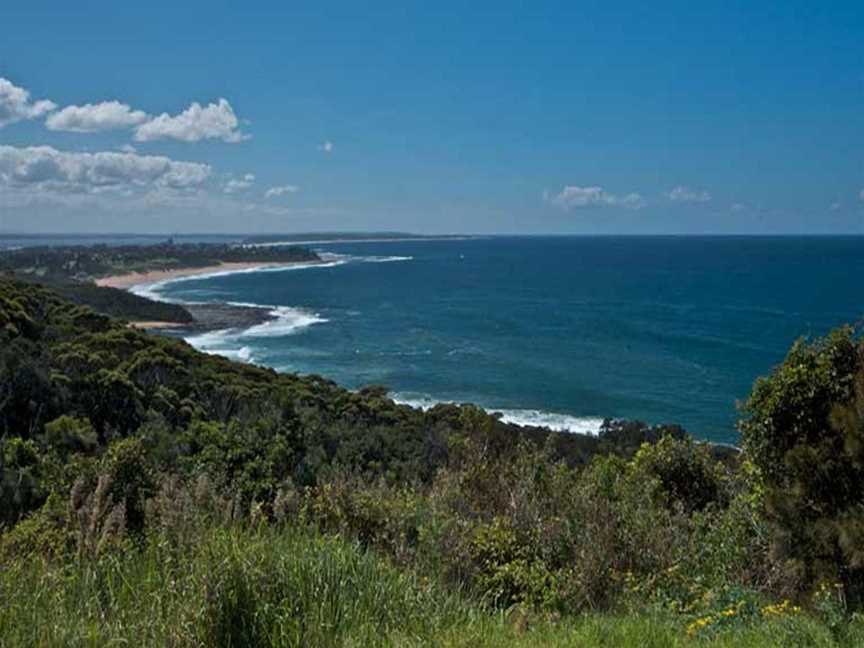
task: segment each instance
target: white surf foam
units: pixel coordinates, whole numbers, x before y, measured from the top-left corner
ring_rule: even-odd
[[[253,362],[252,348],[237,344],[236,331],[232,329],[222,329],[224,330],[210,331],[205,333],[184,338],[186,342],[202,352],[244,362]]]
[[[362,262],[377,263],[400,262],[413,260],[413,256],[369,256],[365,257],[355,257],[356,260]]]
[[[282,266],[257,266],[239,269],[222,270],[199,274],[175,277],[155,282],[130,286],[129,291],[140,296],[156,301],[171,303],[196,303],[163,296],[161,292],[165,285],[239,274],[264,273],[274,273],[335,267],[354,262],[362,262],[381,263],[413,260],[412,256],[371,256],[361,257],[325,252],[319,252],[320,262],[297,262]]]
[[[321,317],[317,314],[300,308],[279,306],[271,309],[270,314],[274,319],[251,327],[241,333],[239,337],[278,337],[295,333],[314,324],[328,322],[326,318]]]
[[[252,350],[248,347],[244,346],[237,349],[214,349],[212,353],[234,360],[249,363],[253,362]]]
[[[543,427],[554,431],[597,436],[605,419],[598,417],[581,417],[530,409],[503,409],[491,407],[486,407],[479,403],[478,404],[490,413],[500,413],[502,422],[523,426]],[[423,396],[415,396],[401,395],[397,393],[393,395],[393,400],[398,403],[408,405],[420,409],[427,410],[439,404],[456,404],[456,401],[439,400]]]
[[[272,319],[245,329],[224,329],[186,337],[185,341],[201,351],[247,362],[253,362],[253,350],[241,342],[246,339],[280,337],[295,334],[315,324],[329,321],[316,313],[297,307],[241,302],[226,302],[231,305],[242,307],[268,309]],[[156,282],[136,285],[129,288],[130,292],[155,301],[184,304],[204,303],[167,297],[160,291],[171,284],[238,274],[283,272],[321,268],[330,268],[356,262],[380,263],[412,260],[411,256],[375,256],[361,257],[325,252],[319,252],[321,262],[295,263],[283,266],[258,266],[247,268],[215,271],[209,273],[171,278]]]
[[[400,262],[413,260],[414,256],[400,256],[396,255],[384,256],[358,256],[322,251],[317,249],[317,253],[325,264],[318,264],[318,267],[325,266],[331,263],[335,265],[342,265],[348,263],[377,263]]]
[[[186,337],[185,341],[200,351],[246,362],[254,362],[253,349],[243,342],[249,338],[276,337],[292,335],[314,324],[328,321],[317,314],[299,308],[280,306],[272,306],[238,302],[229,302],[229,304],[242,307],[269,308],[273,319],[244,329],[223,329]]]
[[[239,269],[222,270],[199,274],[174,277],[159,281],[131,286],[128,290],[138,295],[152,300],[173,303],[196,303],[166,297],[160,292],[166,285],[240,274],[284,272],[309,269],[334,267],[347,263],[350,259],[337,255],[332,255],[333,258],[326,259],[322,262],[297,262],[282,266],[257,266]]]
[[[501,420],[505,422],[523,426],[529,426],[544,427],[555,431],[597,436],[605,419],[597,417],[579,417],[563,414],[526,409],[507,409],[498,411],[502,414]]]
[[[180,279],[167,279],[164,281],[157,281],[153,283],[145,284],[141,284],[129,287],[129,292],[144,298],[154,301],[162,302],[166,304],[191,304],[196,303],[185,299],[175,299],[171,297],[167,297],[159,291],[169,284]]]

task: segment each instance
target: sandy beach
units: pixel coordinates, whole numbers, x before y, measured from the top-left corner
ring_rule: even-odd
[[[311,262],[226,262],[217,265],[193,268],[184,268],[165,270],[156,270],[139,273],[130,273],[99,278],[94,281],[99,286],[127,289],[137,285],[150,284],[168,280],[216,273],[249,270],[256,268],[287,267],[298,265],[307,265]]]
[[[166,329],[181,328],[188,325],[188,323],[161,321],[157,321],[132,321],[128,323],[129,328],[133,328],[143,330]]]

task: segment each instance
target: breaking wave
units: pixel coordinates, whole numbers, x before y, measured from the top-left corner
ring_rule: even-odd
[[[479,404],[490,413],[499,413],[503,422],[522,426],[541,427],[555,431],[595,436],[599,433],[605,418],[597,417],[582,417],[531,409],[504,409],[484,406]],[[425,410],[429,409],[439,404],[455,404],[457,401],[437,400],[430,397],[402,395],[397,393],[393,395],[394,402]]]

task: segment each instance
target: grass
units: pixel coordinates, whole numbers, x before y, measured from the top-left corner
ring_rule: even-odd
[[[0,645],[5,646],[497,646],[630,646],[649,647],[686,646],[851,646],[864,644],[864,627],[853,628],[840,640],[813,618],[802,615],[724,629],[721,634],[693,639],[687,636],[684,622],[672,617],[643,614],[611,616],[597,614],[556,621],[489,610],[466,597],[448,592],[409,571],[399,570],[349,542],[297,529],[263,526],[257,529],[229,528],[207,529],[182,544],[155,535],[141,547],[126,546],[95,559],[77,559],[61,563],[20,559],[3,566],[0,575]]]

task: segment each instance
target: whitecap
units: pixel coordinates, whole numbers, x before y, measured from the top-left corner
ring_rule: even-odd
[[[377,263],[400,262],[413,260],[413,256],[368,256],[364,257],[356,257],[357,260],[362,262]]]
[[[489,413],[500,413],[500,418],[503,422],[522,426],[541,427],[554,431],[595,436],[599,434],[605,419],[598,417],[582,417],[531,409],[504,409],[484,407]],[[393,394],[393,400],[398,403],[424,410],[428,410],[439,404],[457,404],[456,401],[434,399],[428,396],[404,394]]]

